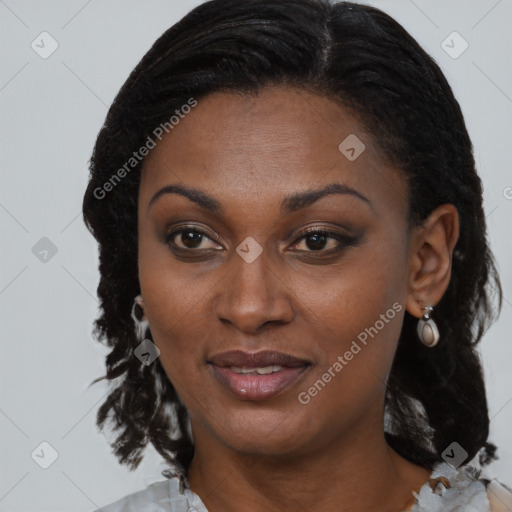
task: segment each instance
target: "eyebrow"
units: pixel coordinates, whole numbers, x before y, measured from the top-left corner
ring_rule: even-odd
[[[371,207],[372,205],[371,201],[358,191],[346,185],[339,183],[332,183],[320,189],[298,192],[288,196],[282,201],[280,210],[284,214],[289,213],[306,208],[325,196],[333,194],[349,195],[357,198],[366,203]],[[173,184],[166,186],[155,193],[149,202],[148,209],[161,197],[167,194],[177,194],[182,196],[197,204],[202,208],[216,214],[221,214],[225,212],[220,202],[207,194],[201,190],[186,186]]]

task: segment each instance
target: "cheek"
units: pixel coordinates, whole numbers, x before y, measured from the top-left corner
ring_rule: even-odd
[[[310,316],[310,323],[315,322],[325,335],[318,338],[319,364],[302,388],[300,402],[319,411],[336,411],[343,410],[347,417],[356,417],[384,392],[388,373],[392,363],[405,312],[404,304],[407,288],[407,276],[406,259],[396,248],[392,251],[382,240],[379,251],[372,247],[362,248],[345,260],[343,267],[322,281],[308,280],[302,282],[301,288],[308,291],[309,302],[308,309],[316,314]]]
[[[160,350],[160,360],[169,377],[177,381],[185,376],[190,380],[196,373],[194,366],[197,366],[204,346],[205,325],[211,324],[210,318],[205,319],[205,304],[210,286],[208,279],[197,276],[192,280],[184,264],[176,263],[171,254],[164,244],[154,241],[147,235],[141,234],[139,241],[139,279],[147,317],[154,342]]]
[[[370,244],[353,249],[338,265],[333,265],[325,273],[311,268],[290,277],[290,281],[295,283],[295,294],[303,305],[303,313],[312,322],[319,326],[324,325],[332,334],[341,333],[340,339],[354,338],[366,328],[373,326],[388,309],[395,303],[403,305],[407,292],[407,272],[406,249],[398,239],[392,248],[376,238]],[[394,317],[395,309],[389,313]]]
[[[197,288],[185,294],[183,289],[173,287],[173,291],[160,292],[153,294],[147,308],[147,316],[154,342],[161,351],[160,359],[170,378],[177,380],[185,376],[188,381],[196,375],[205,356],[204,348],[208,345],[208,330],[206,326],[212,322],[205,322],[204,297]]]

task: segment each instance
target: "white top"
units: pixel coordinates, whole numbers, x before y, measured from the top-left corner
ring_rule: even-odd
[[[463,466],[457,470],[443,462],[434,466],[430,481],[424,484],[418,493],[413,492],[416,502],[408,512],[507,512],[512,511],[512,491],[502,484],[495,480],[491,480],[486,487],[486,481],[475,479],[468,470],[468,466]],[[197,494],[185,487],[180,490],[180,481],[178,476],[170,479],[152,484],[145,489],[127,496],[113,503],[93,512],[208,512],[205,506]],[[443,476],[444,481],[435,481]]]

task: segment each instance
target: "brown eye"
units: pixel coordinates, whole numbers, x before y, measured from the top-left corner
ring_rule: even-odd
[[[317,252],[330,253],[339,251],[348,246],[355,245],[355,238],[341,233],[316,229],[312,229],[303,234],[294,245],[299,251],[308,252]]]
[[[306,247],[311,250],[316,251],[320,250],[325,249],[328,242],[330,240],[332,241],[333,239],[327,235],[322,233],[314,233],[312,234],[308,234],[304,239],[306,242]]]
[[[166,237],[166,243],[177,248],[188,250],[205,250],[218,248],[218,245],[205,233],[199,230],[190,228],[184,228],[168,234]],[[212,243],[208,246],[208,241]]]

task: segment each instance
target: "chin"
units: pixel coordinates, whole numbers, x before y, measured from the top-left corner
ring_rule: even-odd
[[[302,451],[305,446],[309,446],[313,440],[319,433],[312,429],[313,425],[308,425],[301,421],[296,416],[284,412],[254,411],[253,414],[228,414],[223,418],[223,427],[221,431],[217,430],[216,435],[221,442],[235,451],[248,456],[283,456],[296,454]],[[226,416],[231,419],[226,423]]]

